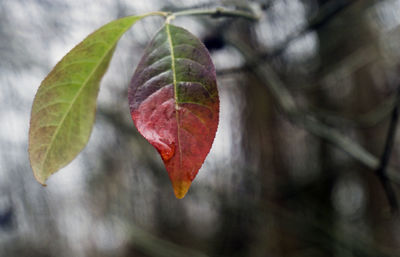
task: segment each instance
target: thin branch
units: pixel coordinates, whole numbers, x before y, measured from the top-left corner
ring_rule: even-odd
[[[361,256],[365,257],[369,256],[392,257],[400,257],[399,253],[394,253],[389,249],[381,248],[373,241],[363,235],[362,232],[354,233],[356,232],[351,232],[345,229],[337,229],[334,232],[322,224],[320,220],[313,219],[309,217],[300,215],[279,205],[271,201],[265,201],[266,204],[261,207],[260,212],[264,214],[272,212],[277,215],[285,221],[282,225],[293,231],[303,230],[310,231],[311,229],[319,233],[310,233],[311,237],[308,239],[315,240],[320,243],[330,243],[336,247],[346,249],[350,252],[354,253],[354,256]],[[324,216],[325,212],[316,210],[320,216]]]
[[[341,149],[373,171],[377,170],[379,166],[379,162],[378,158],[366,150],[361,146],[335,129],[323,123],[314,117],[299,109],[292,95],[268,63],[256,66],[251,70],[261,81],[265,81],[265,85],[275,99],[278,106],[288,117],[294,123],[301,126],[311,133],[326,140]],[[241,52],[247,62],[254,60],[259,61],[259,57],[246,45],[241,43],[240,40],[230,39],[226,39]],[[389,167],[386,170],[386,177],[396,184],[400,185],[400,174]]]
[[[314,30],[320,29],[328,23],[340,13],[355,3],[360,0],[343,0],[341,1],[333,1],[328,3],[323,6],[316,17],[309,21],[306,26],[292,33],[281,43],[279,47],[269,52],[260,53],[258,61],[251,60],[244,65],[243,66],[224,69],[217,70],[217,75],[220,76],[238,73],[239,72],[248,71],[261,64],[279,56],[287,49],[291,42]]]
[[[373,109],[365,113],[359,114],[355,116],[351,117],[343,117],[336,113],[323,109],[317,109],[314,107],[309,108],[317,118],[323,118],[325,122],[329,125],[339,124],[343,124],[348,127],[362,128],[366,128],[375,126],[381,122],[385,119],[388,118],[396,106],[399,99],[400,98],[395,95],[389,97]]]
[[[135,225],[130,225],[126,230],[127,233],[131,238],[130,242],[133,244],[136,249],[143,253],[147,256],[162,257],[185,257],[189,256],[196,257],[207,257],[207,255],[197,250],[191,249],[160,238],[155,236],[140,228]],[[121,224],[127,224],[131,224],[131,222],[121,222]]]
[[[331,1],[326,4],[322,6],[317,16],[308,22],[308,24],[303,28],[290,34],[285,40],[285,41],[280,44],[279,48],[272,51],[272,53],[266,53],[260,57],[265,58],[274,58],[282,54],[292,41],[303,36],[311,31],[317,30],[321,28],[327,24],[333,19],[340,13],[352,5],[361,0],[334,0],[336,1]]]
[[[238,17],[247,19],[251,21],[258,21],[260,17],[259,16],[249,12],[237,10],[231,10],[226,8],[220,7],[216,7],[218,8],[208,9],[191,9],[172,13],[172,15],[176,17],[178,16],[207,15],[211,15],[211,16],[216,18],[221,17]]]
[[[222,7],[217,7],[212,9],[189,9],[181,11],[175,12],[156,11],[147,13],[143,15],[143,17],[150,16],[162,16],[166,17],[168,22],[174,19],[179,16],[192,16],[205,15],[209,15],[214,18],[225,17],[243,18],[252,21],[257,21],[261,18],[259,16],[251,12],[244,11],[238,10],[233,10]]]
[[[376,171],[377,175],[379,178],[384,189],[389,203],[391,207],[392,213],[398,213],[399,209],[397,198],[394,190],[386,174],[386,170],[389,163],[390,158],[395,138],[396,132],[399,116],[399,105],[397,100],[394,110],[393,110],[391,119],[388,131],[384,150],[381,158],[379,167]],[[397,92],[397,98],[400,94],[400,88]]]

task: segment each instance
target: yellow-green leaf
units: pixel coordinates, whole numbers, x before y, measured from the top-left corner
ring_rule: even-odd
[[[31,116],[29,135],[29,153],[31,165],[36,179],[43,184],[49,176],[72,161],[84,147],[89,139],[95,118],[96,103],[100,81],[107,69],[117,43],[121,36],[137,21],[144,17],[145,16],[130,16],[110,22],[91,34],[73,49],[58,63],[41,84],[34,99]]]

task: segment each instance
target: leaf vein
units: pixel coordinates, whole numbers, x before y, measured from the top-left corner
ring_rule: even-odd
[[[205,70],[207,71],[207,70],[206,66],[195,60],[185,57],[177,57],[174,59],[179,60],[186,60],[190,61],[199,65]]]
[[[162,46],[167,43],[168,45],[169,43],[168,39],[165,40],[165,41],[155,48],[147,55],[148,57],[152,56],[155,52],[161,48],[162,50],[163,48]]]
[[[80,95],[80,94],[88,83],[97,70],[101,65],[104,60],[112,50],[115,46],[116,42],[115,43],[111,43],[108,48],[104,53],[104,55],[99,58],[99,62],[98,62],[90,73],[82,84],[82,86],[77,92],[59,123],[59,125],[56,129],[51,138],[48,148],[47,148],[43,158],[43,161],[41,165],[41,170],[43,167],[48,160],[47,157],[52,147],[53,147],[54,141],[58,134],[66,118],[69,114],[75,101]],[[126,31],[125,26],[118,34],[116,38],[117,40]]]
[[[39,92],[38,93],[36,97],[40,96],[44,94],[52,89],[63,86],[78,85],[79,85],[83,82],[73,81],[67,81],[65,82],[56,83],[52,84],[49,84]]]
[[[177,81],[177,83],[195,83],[200,84],[209,95],[210,97],[214,97],[213,96],[209,91],[205,84],[199,81],[187,81],[183,80],[185,81]]]
[[[77,64],[92,63],[96,63],[96,61],[95,60],[91,61],[84,60],[80,60],[78,61],[68,62],[68,63],[61,67],[54,73],[50,74],[46,79],[46,83],[47,81],[47,80],[51,79],[70,66]]]
[[[206,122],[202,119],[199,117],[193,112],[188,108],[185,108],[186,110],[192,114],[192,116],[196,117],[205,127],[207,127]]]
[[[196,105],[209,109],[211,111],[213,110],[208,106],[195,102],[191,101],[183,101],[178,103],[183,104],[192,104]]]
[[[166,74],[172,70],[168,69],[166,70],[161,72],[153,76],[152,76],[147,80],[140,85],[138,86],[141,87],[142,87],[149,83],[151,81],[155,79],[158,79],[156,78]],[[169,85],[167,84],[163,86]]]
[[[176,78],[175,61],[174,47],[173,44],[170,29],[170,24],[168,23],[164,26],[166,26],[166,31],[170,49],[171,57],[171,66],[173,78],[174,93],[175,105],[175,112],[177,124],[177,138],[179,150],[179,156],[180,166],[182,166],[182,153],[180,135],[180,123],[178,99]]]
[[[49,107],[54,105],[63,104],[68,104],[71,102],[67,101],[54,101],[56,102],[52,102],[40,107],[35,113],[36,114],[37,114],[45,110]]]

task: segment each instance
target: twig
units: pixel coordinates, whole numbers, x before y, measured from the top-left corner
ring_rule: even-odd
[[[158,11],[152,12],[147,13],[142,15],[143,17],[150,16],[162,16],[166,17],[168,21],[175,19],[175,17],[182,16],[206,15],[208,15],[216,18],[223,17],[230,17],[243,18],[252,21],[258,21],[260,17],[254,13],[245,11],[237,10],[233,10],[221,7],[217,7],[212,9],[188,9],[183,11],[173,12]]]
[[[249,12],[237,10],[231,10],[226,8],[220,7],[216,7],[218,8],[210,9],[194,9],[181,11],[173,13],[171,14],[176,17],[178,16],[197,15],[210,15],[213,17],[239,17],[247,19],[253,21],[257,21],[259,20],[259,16]]]
[[[361,146],[335,129],[324,124],[318,120],[313,118],[312,116],[309,116],[302,119],[303,120],[298,119],[298,123],[304,126],[305,129],[311,133],[324,139],[340,148],[351,156],[356,160],[363,164],[367,167],[371,169],[371,171],[377,170],[379,166],[379,159],[375,156],[366,150]],[[400,174],[392,168],[387,167],[386,172],[386,178],[390,180],[400,186]]]
[[[265,85],[271,93],[280,108],[288,117],[291,121],[305,128],[309,132],[324,139],[340,148],[362,164],[374,171],[379,167],[379,161],[377,157],[373,155],[358,144],[335,129],[323,123],[314,117],[306,113],[298,108],[293,97],[284,84],[276,74],[268,63],[257,66],[251,70],[261,81],[265,81]],[[247,45],[240,43],[240,41],[229,38],[227,40],[241,52],[247,62],[253,60],[259,61],[259,59]],[[394,183],[400,185],[400,174],[389,167],[386,170],[386,177]]]
[[[329,3],[324,5],[321,9],[320,13],[313,19],[304,27],[292,33],[281,43],[279,47],[275,49],[270,52],[266,52],[259,54],[259,61],[250,61],[243,66],[217,70],[217,75],[221,76],[250,70],[262,63],[266,62],[281,55],[289,45],[292,41],[300,37],[313,30],[319,29],[325,25],[331,20],[338,14],[360,0],[350,0],[348,1],[333,1]]]
[[[343,117],[336,113],[323,109],[318,109],[311,107],[310,109],[314,115],[318,118],[323,118],[325,122],[329,125],[339,124],[343,124],[348,127],[362,128],[366,128],[375,126],[381,122],[385,119],[388,118],[397,104],[398,98],[397,96],[390,96],[381,103],[375,108],[365,113],[356,116],[350,117]]]
[[[390,123],[386,139],[385,146],[380,162],[379,166],[376,172],[380,180],[387,197],[392,213],[398,213],[399,209],[397,198],[394,190],[386,174],[386,169],[389,163],[390,158],[395,138],[396,132],[399,116],[399,109],[398,98],[400,95],[400,87],[397,91],[397,99],[395,108],[393,109]]]
[[[331,1],[324,5],[319,12],[319,14],[313,19],[303,28],[295,32],[291,33],[289,37],[286,38],[284,42],[281,43],[279,48],[275,49],[272,53],[265,53],[263,58],[274,58],[282,54],[292,41],[306,34],[311,31],[320,29],[328,23],[334,18],[341,12],[360,0],[337,0],[335,1]]]
[[[392,252],[391,250],[380,247],[373,241],[363,235],[362,232],[355,233],[347,230],[339,228],[333,231],[325,226],[321,222],[321,220],[316,220],[306,216],[302,216],[275,203],[267,200],[260,210],[261,213],[269,213],[271,212],[277,215],[285,221],[284,226],[286,225],[289,230],[294,232],[300,230],[313,231],[308,239],[313,240],[317,243],[324,244],[328,243],[333,245],[334,247],[346,249],[350,252],[354,254],[354,256],[361,256],[365,257],[369,256],[392,257],[400,257],[397,253]],[[320,216],[324,216],[325,213],[321,210],[315,210]],[[304,256],[310,256],[309,254]]]
[[[141,252],[147,256],[162,257],[185,257],[189,256],[194,257],[207,257],[209,256],[197,250],[191,249],[174,243],[155,236],[133,224],[129,221],[119,220],[116,219],[116,222],[120,223],[121,228],[124,228],[126,234],[130,236],[130,242],[137,250]],[[132,224],[128,226],[126,224]]]

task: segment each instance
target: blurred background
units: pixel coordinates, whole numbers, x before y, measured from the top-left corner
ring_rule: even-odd
[[[311,257],[400,256],[400,219],[396,212],[397,196],[400,186],[399,137],[395,138],[400,71],[400,0],[267,0],[239,1],[182,0],[178,1],[88,0],[0,0],[0,256],[60,257],[75,256],[201,257],[270,256]],[[172,23],[184,27],[203,40],[210,51],[217,70],[221,107],[221,120],[213,147],[187,195],[183,200],[176,200],[166,172],[156,150],[139,135],[130,118],[127,96],[128,83],[146,45],[164,21],[159,17],[151,17],[138,22],[121,40],[100,89],[96,122],[90,141],[78,158],[50,178],[45,188],[35,181],[29,163],[27,149],[30,110],[36,90],[47,73],[70,49],[95,29],[115,18],[157,10],[175,11],[191,8],[213,8],[217,6],[253,12],[261,16],[258,22],[237,18],[179,17]]]

